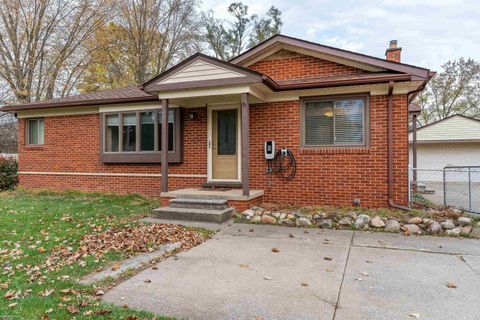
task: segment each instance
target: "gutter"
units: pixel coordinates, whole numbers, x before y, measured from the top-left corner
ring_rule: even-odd
[[[389,81],[388,96],[388,106],[387,104],[388,112],[388,205],[391,207],[402,210],[408,211],[411,209],[394,203],[393,195],[394,191],[393,178],[394,171],[393,173],[393,95],[394,81]]]

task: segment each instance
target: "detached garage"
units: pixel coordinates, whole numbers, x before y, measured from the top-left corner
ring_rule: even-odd
[[[417,168],[422,169],[442,169],[447,166],[480,166],[480,120],[460,115],[454,115],[449,117],[422,127],[416,130],[417,136]],[[429,177],[418,177],[418,181],[439,181],[443,178],[441,174],[430,173],[419,171],[419,175],[429,175]],[[409,132],[409,142],[410,164],[414,163],[413,158],[413,132]]]

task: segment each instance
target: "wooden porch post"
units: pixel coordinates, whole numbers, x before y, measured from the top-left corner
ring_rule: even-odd
[[[162,192],[168,192],[168,139],[169,141],[168,132],[168,115],[169,99],[161,99],[162,107],[162,117],[161,122],[162,126],[161,131],[162,136],[161,143],[161,166]]]
[[[242,154],[241,158],[242,176],[242,180],[243,196],[250,196],[249,175],[249,103],[248,101],[249,97],[249,93],[242,93],[241,98],[241,134]]]

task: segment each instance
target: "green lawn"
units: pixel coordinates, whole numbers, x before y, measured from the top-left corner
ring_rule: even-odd
[[[124,253],[109,253],[99,258],[89,257],[81,263],[75,263],[57,268],[47,268],[44,263],[56,247],[63,246],[72,250],[78,249],[82,236],[110,228],[136,224],[135,219],[142,215],[148,214],[152,208],[159,205],[156,201],[138,196],[110,196],[98,194],[66,193],[33,193],[18,191],[13,193],[0,193],[0,319],[80,319],[151,319],[155,317],[151,314],[112,306],[104,304],[95,297],[96,289],[92,286],[83,286],[76,283],[76,279],[121,258]],[[15,298],[7,300],[8,293],[15,294]]]

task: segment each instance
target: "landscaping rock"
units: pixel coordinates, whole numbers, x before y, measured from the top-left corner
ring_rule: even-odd
[[[431,221],[433,222],[429,225],[428,232],[430,232],[432,234],[438,234],[442,232],[443,230],[440,224],[436,221]]]
[[[468,234],[467,235],[471,233],[473,229],[473,227],[471,226],[465,226],[462,228],[462,232],[460,233],[464,234]]]
[[[355,227],[356,229],[360,229],[367,225],[370,221],[370,217],[369,216],[365,214],[362,214],[358,216],[355,221]]]
[[[454,227],[456,228],[446,230],[445,233],[448,236],[460,236],[461,232],[462,232],[462,228],[460,227]]]
[[[389,220],[388,220],[385,225],[385,231],[387,232],[391,232],[396,233],[400,231],[400,227],[401,227],[398,221],[393,219]]]
[[[254,216],[255,215],[255,211],[251,209],[249,209],[245,210],[242,214],[244,216],[248,219]]]
[[[276,218],[275,218],[272,216],[264,214],[261,219],[262,224],[263,223],[272,224],[276,224],[277,222]]]
[[[321,219],[319,223],[319,227],[322,228],[332,228],[333,224],[333,223],[332,219]]]
[[[477,228],[480,228],[480,223],[479,221],[476,225]]]
[[[423,218],[425,219],[422,219],[423,224],[426,226],[430,226],[434,221],[433,219]]]
[[[385,223],[384,222],[379,216],[375,216],[374,218],[370,220],[370,226],[376,228],[381,228],[385,227]]]
[[[449,219],[445,220],[445,221],[441,223],[442,228],[446,230],[449,230],[455,228],[455,224],[454,223],[451,219]]]
[[[352,219],[356,219],[357,217],[357,213],[354,211],[352,211],[350,212],[346,215],[352,218]]]
[[[287,216],[287,220],[288,219],[292,220],[295,219],[295,215],[293,214],[288,214]]]
[[[445,216],[451,218],[457,219],[462,215],[462,211],[457,209],[450,209],[452,210],[448,210],[445,212]]]
[[[352,222],[352,218],[350,216],[346,216],[342,218],[338,223],[339,225],[344,226],[351,226]]]
[[[296,219],[296,223],[297,227],[306,227],[311,225],[311,221],[308,219],[303,217]]]
[[[470,234],[470,236],[478,238],[480,238],[480,227],[475,227],[477,228],[473,228]]]
[[[296,224],[293,220],[285,219],[286,220],[282,220],[282,224],[286,226],[292,227],[296,225]]]
[[[463,227],[463,226],[467,226],[472,224],[472,219],[467,217],[461,217],[457,220],[459,224],[459,225]]]
[[[404,232],[404,233],[408,235],[413,234],[421,234],[422,232],[422,231],[418,225],[414,224],[407,224],[401,227],[401,228]]]
[[[283,212],[273,212],[272,215],[273,216],[278,219],[280,219],[280,217],[282,213]]]
[[[423,222],[422,218],[418,217],[414,217],[410,218],[407,222],[409,224],[415,224],[417,225],[423,223]]]
[[[251,218],[251,222],[258,223],[262,221],[262,217],[260,216],[254,216]]]

